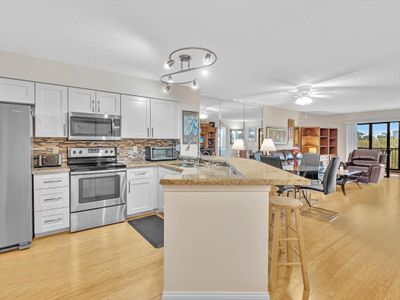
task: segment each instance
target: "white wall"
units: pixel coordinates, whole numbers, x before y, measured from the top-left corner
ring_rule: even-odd
[[[180,101],[183,110],[199,111],[200,95],[199,91],[193,91],[190,87],[174,86],[168,94],[163,92],[164,85],[157,81],[144,79],[81,66],[69,64],[38,58],[12,53],[0,51],[0,77],[4,77],[71,86],[121,93],[150,97],[155,98]]]

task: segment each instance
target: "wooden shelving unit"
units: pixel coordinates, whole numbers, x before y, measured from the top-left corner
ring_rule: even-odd
[[[200,126],[201,126],[200,141],[200,147],[201,151],[209,151],[211,155],[215,155],[216,154],[217,146],[217,137],[218,139],[217,133],[217,129],[214,125],[213,123],[201,123]]]
[[[304,153],[318,153],[321,155],[337,155],[338,141],[338,128],[331,128],[309,127],[301,127],[301,151]]]
[[[304,153],[319,153],[320,147],[320,128],[318,127],[302,127],[301,130],[301,151]]]

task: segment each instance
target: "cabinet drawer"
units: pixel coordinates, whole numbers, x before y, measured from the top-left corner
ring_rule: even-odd
[[[136,179],[151,178],[153,177],[153,168],[137,168],[139,169],[134,169],[128,170],[128,179],[132,180]]]
[[[34,188],[35,190],[39,189],[43,189],[61,187],[69,187],[69,174],[67,173],[58,173],[60,174],[39,175],[35,175],[34,178]]]
[[[54,188],[35,190],[34,193],[34,208],[35,212],[40,211],[52,209],[69,207],[69,187],[63,187],[61,188]]]
[[[67,207],[65,208],[55,209],[38,212],[35,212],[35,234],[39,235],[42,234],[69,228],[69,222],[70,218],[69,213],[69,208]]]

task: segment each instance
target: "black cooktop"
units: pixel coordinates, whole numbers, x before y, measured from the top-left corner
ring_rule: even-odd
[[[126,165],[121,163],[116,162],[114,163],[102,163],[82,164],[70,164],[69,167],[71,172],[80,172],[93,171],[112,170],[116,170],[126,168]]]

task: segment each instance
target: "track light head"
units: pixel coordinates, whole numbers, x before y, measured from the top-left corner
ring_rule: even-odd
[[[171,59],[167,61],[164,66],[165,66],[166,69],[170,69],[173,65],[175,61],[172,59]]]
[[[170,91],[171,87],[170,85],[166,85],[164,89],[165,92],[168,93]]]
[[[203,60],[204,64],[209,65],[211,62],[211,54],[209,51],[205,56]]]
[[[194,79],[192,83],[192,89],[196,89],[194,90],[198,89],[198,85],[196,79]]]

